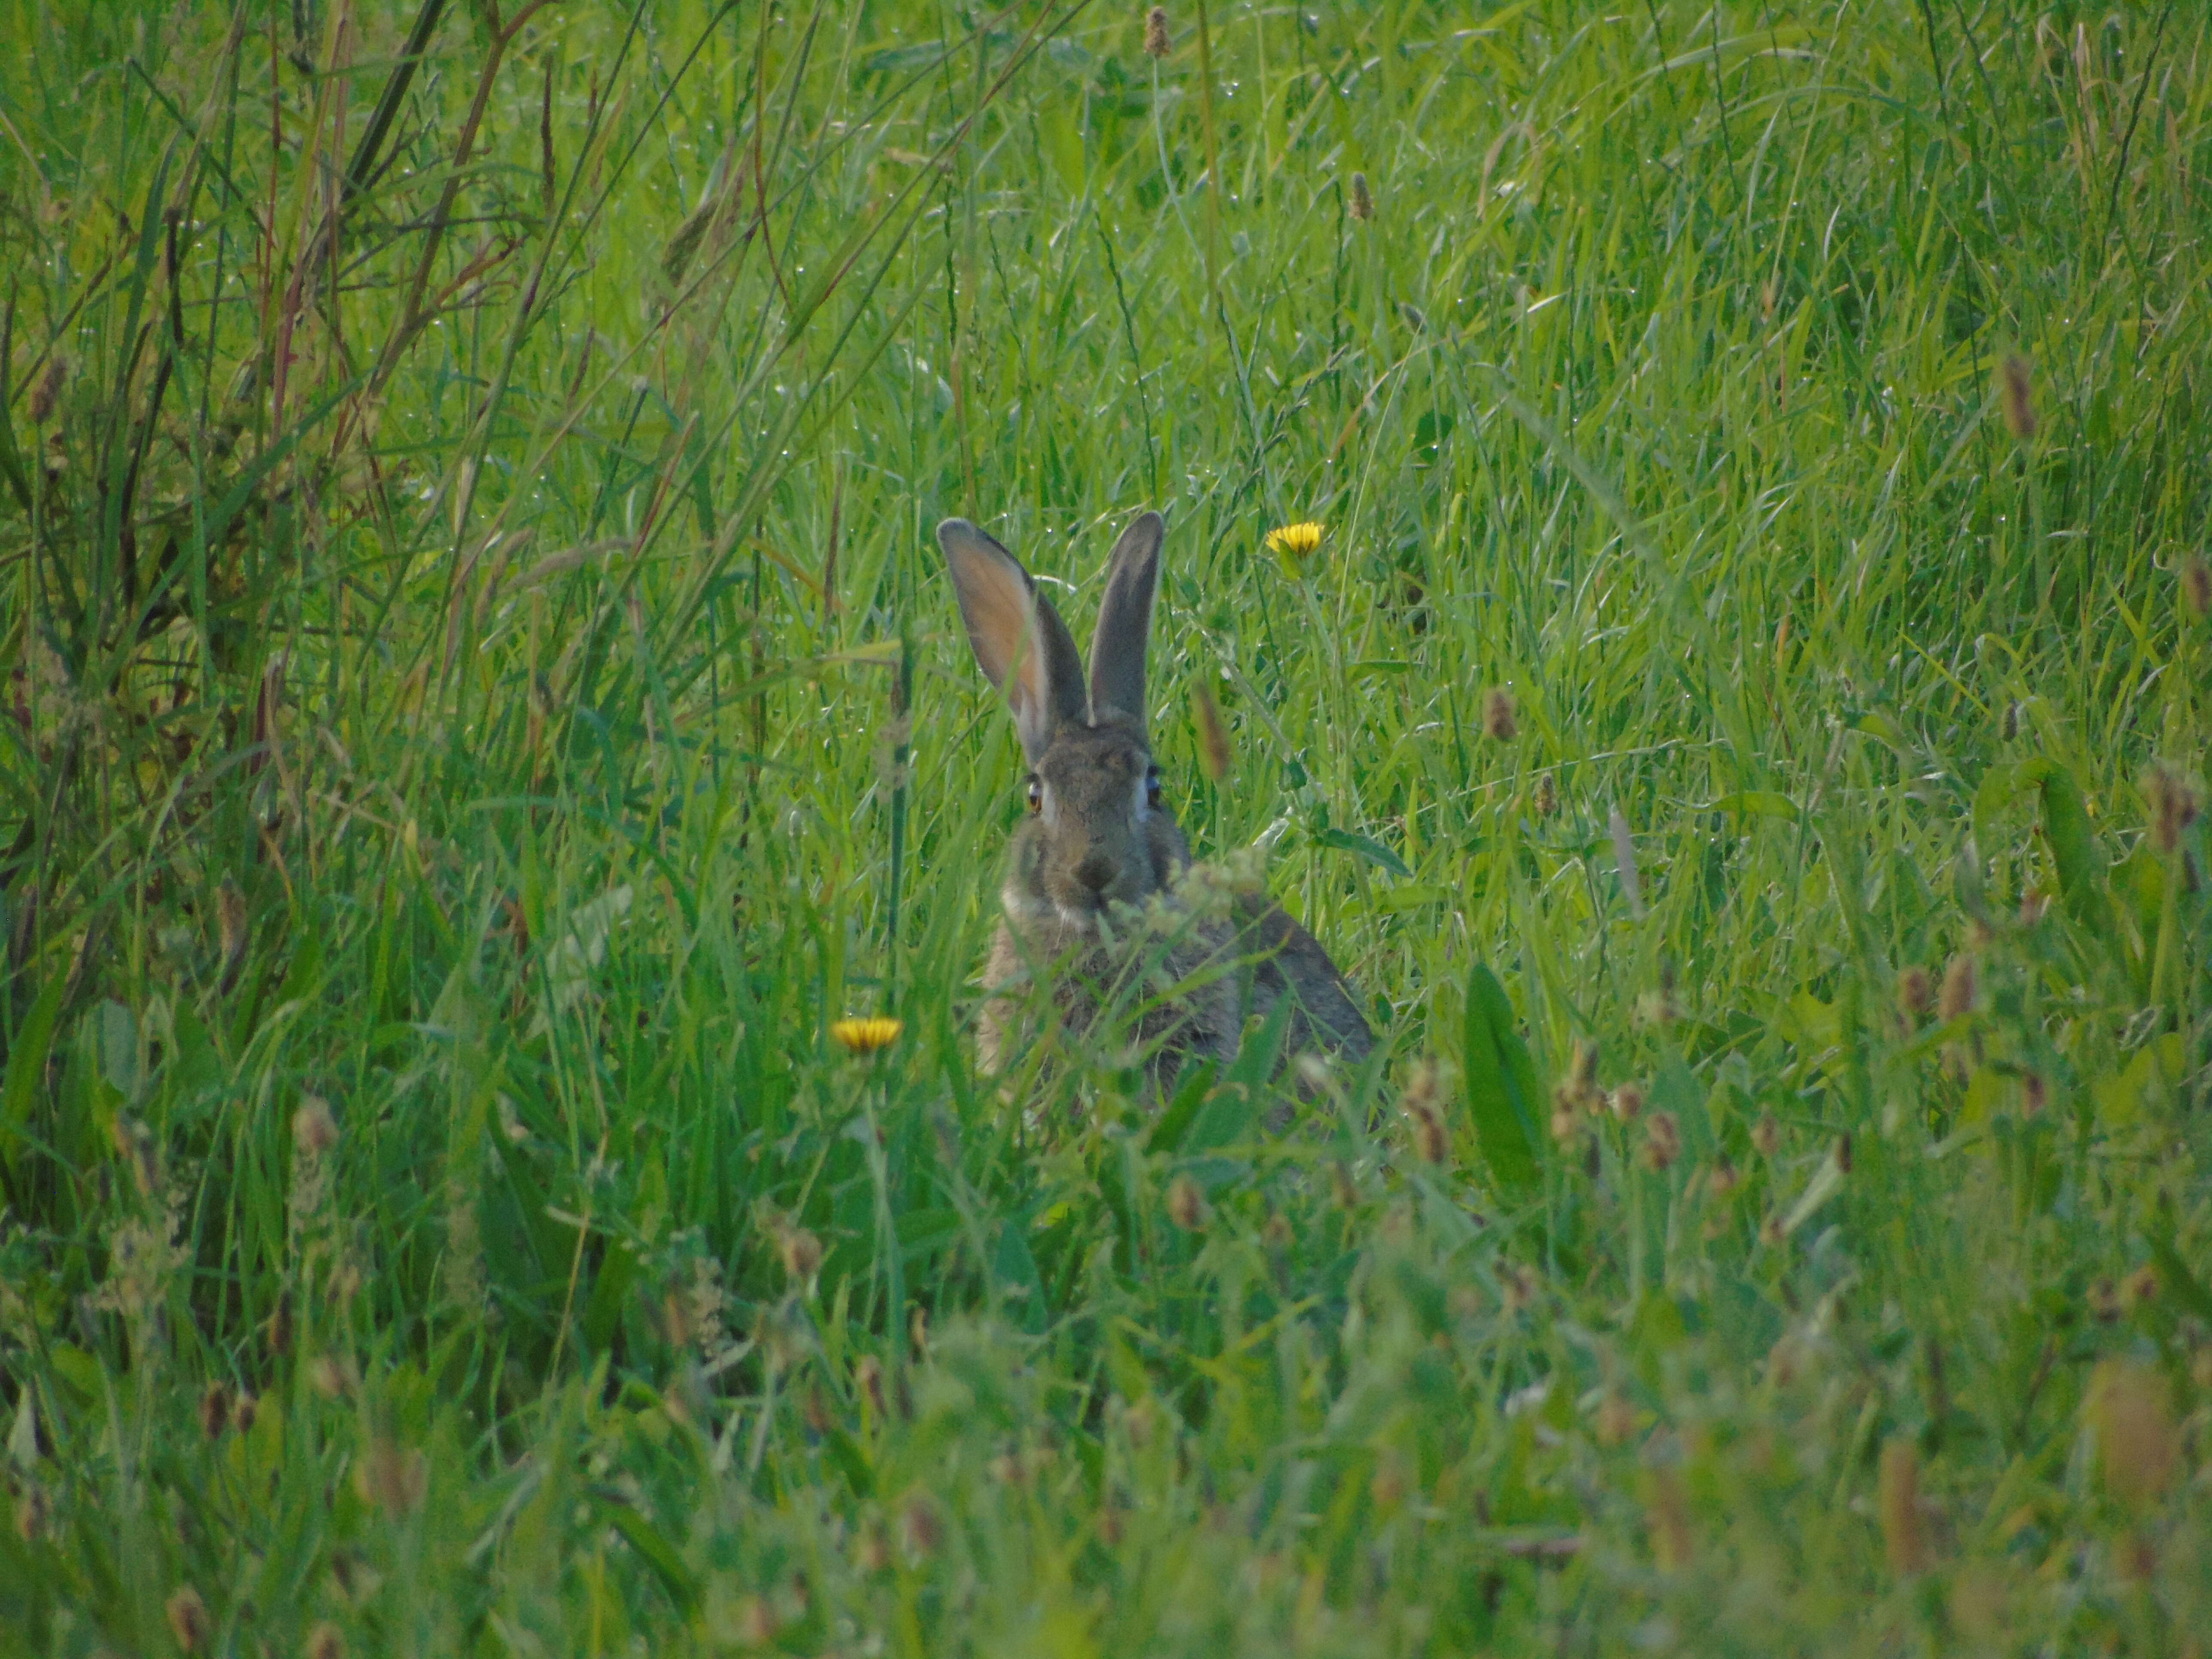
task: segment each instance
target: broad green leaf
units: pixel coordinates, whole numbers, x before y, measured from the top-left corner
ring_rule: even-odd
[[[1170,1103],[1147,1137],[1146,1148],[1148,1152],[1172,1153],[1178,1150],[1213,1080],[1216,1069],[1214,1062],[1209,1060],[1186,1066]]]
[[[1320,831],[1315,837],[1316,844],[1352,853],[1401,878],[1410,878],[1412,872],[1399,856],[1381,843],[1366,836],[1332,828]]]
[[[2045,833],[2051,852],[2066,908],[2077,921],[2093,924],[2100,915],[2104,861],[2081,796],[2069,773],[2055,764],[2045,770],[2041,780],[2041,801]]]
[[[70,975],[65,965],[50,978],[9,1046],[4,1085],[0,1085],[0,1162],[13,1169],[21,1128],[27,1119],[38,1083],[43,1073]]]
[[[1499,1185],[1516,1194],[1527,1194],[1537,1185],[1540,1176],[1540,1089],[1533,1060],[1516,1028],[1512,1009],[1503,987],[1487,966],[1478,962],[1470,971],[1465,1011],[1462,1065],[1465,1088],[1479,1145]]]
[[[1765,817],[1794,823],[1798,820],[1800,814],[1796,804],[1779,792],[1752,790],[1737,792],[1716,799],[1705,810],[1741,816]]]
[[[2138,1120],[2153,1090],[2172,1088],[2182,1078],[2186,1064],[2186,1044],[2181,1034],[2168,1032],[2144,1044],[2118,1074],[2096,1080],[2090,1087],[2100,1122],[2109,1127],[2123,1126]]]
[[[2201,1321],[2212,1322],[2212,1296],[2181,1258],[2170,1237],[2153,1235],[2148,1242],[2164,1291],[2179,1304]]]
[[[599,1506],[604,1517],[654,1571],[672,1600],[687,1613],[694,1605],[698,1593],[696,1581],[674,1546],[635,1509],[619,1501],[606,1501]]]
[[[1453,896],[1452,890],[1436,884],[1391,886],[1376,891],[1370,908],[1380,914],[1399,914],[1419,909],[1426,905],[1447,902]]]
[[[1978,841],[1991,842],[1993,821],[1998,813],[2024,790],[2039,782],[2051,766],[2050,761],[2039,757],[2027,762],[2001,762],[1987,769],[1976,789],[1972,809],[1973,830]]]

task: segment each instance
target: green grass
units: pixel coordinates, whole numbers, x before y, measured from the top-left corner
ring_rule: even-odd
[[[2212,1620],[2212,1208],[2204,760],[2212,627],[2188,599],[2208,548],[2212,27],[2195,6],[1510,4],[1171,8],[1172,53],[1148,58],[1138,8],[454,3],[0,5],[0,608],[11,718],[0,722],[0,1628],[9,1653],[1235,1653],[2201,1651]],[[1160,762],[1202,855],[1267,842],[1273,890],[1334,951],[1387,1048],[1271,1134],[1262,1064],[1158,1112],[1083,1054],[1000,1096],[973,1067],[974,982],[1023,776],[1009,722],[970,662],[929,529],[955,512],[991,526],[1086,629],[1112,533],[1146,505],[1171,526],[1152,677]],[[828,1023],[888,1010],[905,1030],[872,1061],[843,1056]],[[1193,708],[1202,684],[1227,714],[1235,766],[1209,782]],[[1286,570],[1261,538],[1296,519],[1328,525],[1320,553]],[[1438,1086],[1448,1158],[1413,1120]]]

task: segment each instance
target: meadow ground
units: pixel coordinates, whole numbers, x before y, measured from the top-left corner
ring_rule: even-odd
[[[2212,21],[2190,3],[1176,3],[1153,54],[1133,5],[449,0],[0,4],[0,629],[6,641],[0,985],[0,1645],[9,1654],[2204,1653],[2212,1612],[2212,1186],[2207,1185],[2208,852]],[[951,513],[991,526],[1086,631],[1113,532],[1148,505],[1170,523],[1151,693],[1160,763],[1202,856],[1265,845],[1272,890],[1333,947],[1383,1041],[1273,1132],[1266,1042],[1155,1110],[1109,1043],[1018,1073],[1009,1106],[974,1066],[975,979],[1024,776],[1009,723],[971,664],[929,528]],[[847,1014],[896,1015],[899,1036],[856,1058],[830,1031]],[[1322,524],[1310,555],[1269,551],[1269,529]]]

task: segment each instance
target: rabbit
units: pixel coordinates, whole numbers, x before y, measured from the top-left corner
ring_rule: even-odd
[[[1192,879],[1189,848],[1168,804],[1146,734],[1146,663],[1148,632],[1159,584],[1164,526],[1158,513],[1146,512],[1127,526],[1113,547],[1086,678],[1073,639],[1053,605],[1006,548],[969,521],[948,518],[937,529],[976,663],[1008,703],[1030,770],[1024,784],[1028,816],[1013,834],[1001,892],[1003,912],[986,964],[978,1059],[994,1074],[1015,1055],[1027,986],[1042,981],[1071,1036],[1108,1035],[1127,1008],[1140,1009],[1130,1031],[1158,1092],[1171,1085],[1186,1060],[1231,1060],[1249,1014],[1268,1016],[1289,996],[1285,1053],[1326,1046],[1355,1064],[1370,1054],[1374,1041],[1337,968],[1320,943],[1262,893],[1223,894],[1219,884]]]

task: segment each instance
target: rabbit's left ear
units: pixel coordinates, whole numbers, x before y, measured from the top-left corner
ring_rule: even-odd
[[[1091,649],[1090,685],[1092,721],[1111,711],[1144,723],[1146,714],[1145,681],[1148,634],[1159,581],[1164,526],[1159,514],[1145,512],[1123,532],[1114,548]]]
[[[968,520],[948,518],[937,531],[976,660],[988,679],[1002,693],[1012,711],[1021,744],[1032,766],[1037,764],[1056,731],[1063,726],[1085,723],[1085,713],[1080,663],[1073,641],[1050,603],[1037,594],[1029,575],[1005,548]]]

